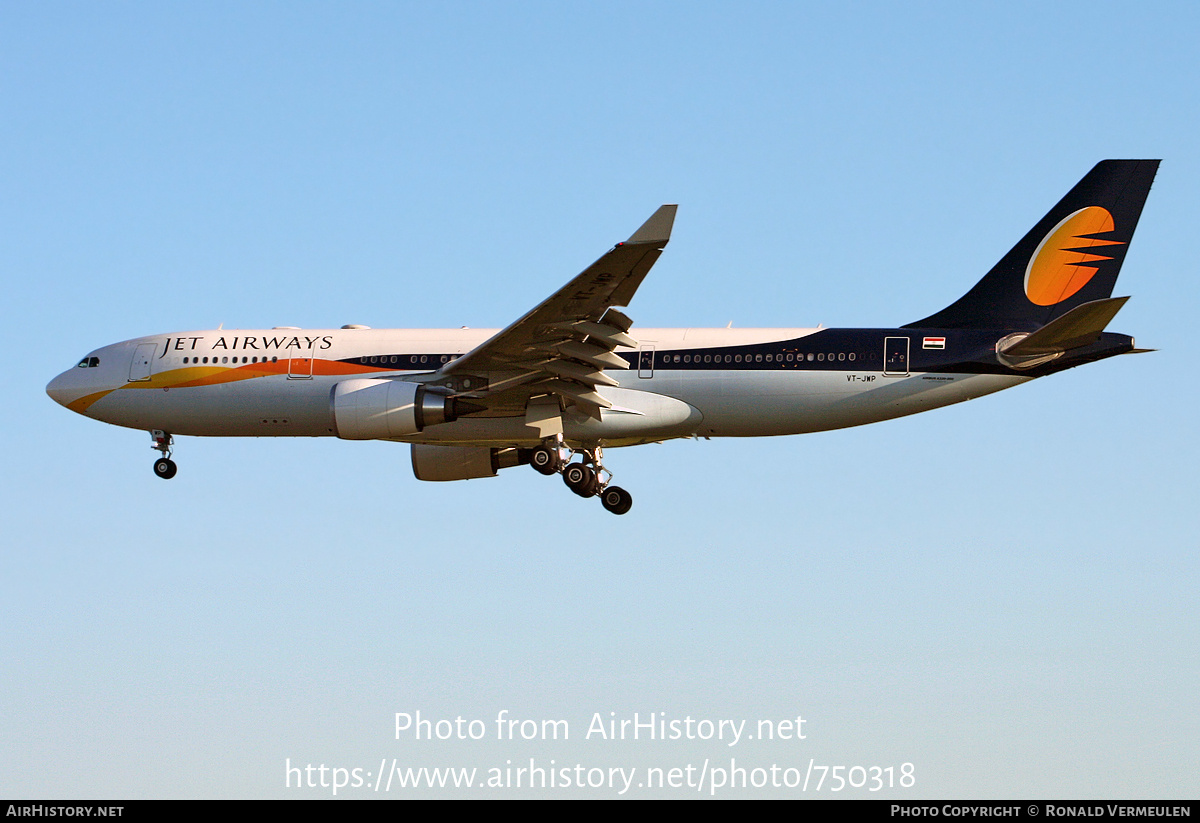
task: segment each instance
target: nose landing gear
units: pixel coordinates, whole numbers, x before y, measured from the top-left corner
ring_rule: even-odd
[[[173,439],[172,434],[159,430],[150,431],[153,440],[152,448],[160,452],[163,456],[154,463],[154,472],[156,476],[166,480],[173,478],[177,472],[177,465],[170,457],[172,451]]]
[[[584,498],[599,496],[605,509],[618,515],[627,513],[632,506],[632,495],[622,488],[611,485],[612,475],[601,463],[602,452],[599,447],[572,450],[572,456],[579,455],[579,460],[570,463],[570,456],[565,461],[562,456],[564,445],[560,438],[548,438],[541,446],[533,450],[530,461],[535,470],[545,475],[561,473],[565,484],[572,492]]]

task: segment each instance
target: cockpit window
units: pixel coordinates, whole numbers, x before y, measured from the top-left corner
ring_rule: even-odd
[[[92,356],[94,357],[84,357],[77,365],[78,368],[88,368],[97,367],[100,361],[98,357]]]

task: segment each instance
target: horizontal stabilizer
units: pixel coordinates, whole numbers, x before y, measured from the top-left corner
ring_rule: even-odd
[[[1092,344],[1098,340],[1101,333],[1130,297],[1122,297],[1097,300],[1077,306],[1031,334],[1002,347],[1001,353],[1010,357],[1032,357],[1057,353]]]

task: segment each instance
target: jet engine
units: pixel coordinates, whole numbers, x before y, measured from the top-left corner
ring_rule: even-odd
[[[423,431],[426,427],[455,420],[459,415],[474,410],[445,395],[431,391],[422,384],[400,380],[378,379],[352,379],[337,383],[332,391],[331,404],[337,436],[344,439],[360,440],[402,437]]]
[[[427,444],[413,444],[411,448],[412,463],[414,474],[418,479],[426,481],[447,481],[496,476],[500,469],[529,463],[529,449],[458,446],[446,446]]]

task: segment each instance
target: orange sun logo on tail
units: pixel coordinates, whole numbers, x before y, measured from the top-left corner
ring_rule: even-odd
[[[1030,260],[1025,277],[1025,292],[1030,301],[1041,306],[1050,306],[1068,299],[1085,286],[1096,273],[1099,262],[1110,260],[1112,256],[1104,253],[1104,247],[1125,244],[1121,241],[1098,239],[1094,236],[1114,230],[1114,221],[1108,209],[1097,206],[1090,206],[1073,213],[1061,221],[1043,240]]]

